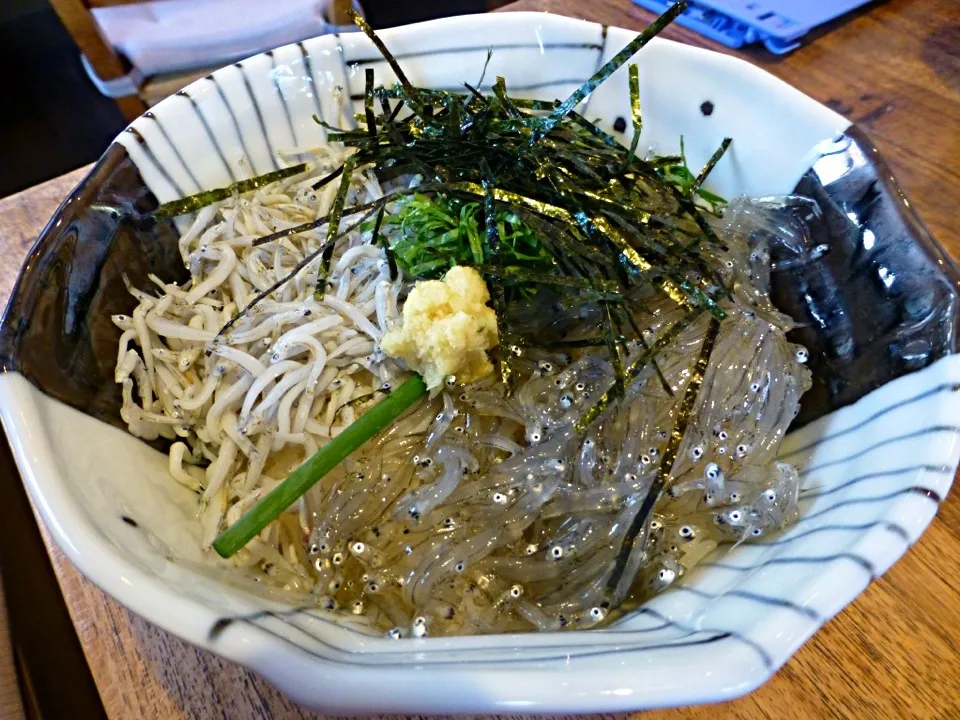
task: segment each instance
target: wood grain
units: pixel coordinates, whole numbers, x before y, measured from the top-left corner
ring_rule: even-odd
[[[22,701],[20,695],[13,646],[10,635],[8,614],[3,599],[3,591],[2,584],[0,584],[0,718],[7,720],[21,720],[25,717]]]
[[[918,544],[886,574],[803,647],[769,683],[747,697],[721,705],[644,713],[639,720],[757,720],[761,718],[960,718],[960,495],[956,492],[943,503],[940,513]],[[870,131],[927,223],[955,258],[960,258],[960,239],[954,229],[960,197],[960,4],[954,0],[893,0],[857,14],[785,59],[754,50],[739,54],[853,118]],[[78,574],[46,536],[59,580],[110,718],[206,719],[320,718],[293,704],[259,677],[182,642],[129,613]],[[37,231],[80,176],[74,173],[0,202],[0,222],[7,250],[0,257],[0,303],[5,302],[14,273]],[[622,0],[521,0],[506,10],[545,10],[636,29],[652,16]],[[718,47],[688,31],[672,28],[668,35],[696,45]]]

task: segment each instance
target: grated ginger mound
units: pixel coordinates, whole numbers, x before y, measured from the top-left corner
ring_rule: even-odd
[[[493,367],[485,351],[495,346],[498,340],[496,314],[486,304],[490,298],[489,292],[480,274],[471,267],[455,266],[449,270],[441,281],[418,281],[404,304],[402,325],[389,331],[382,337],[381,348],[387,355],[404,360],[410,368],[420,373],[429,389],[439,388],[447,376],[454,375],[458,382],[470,383],[492,372]]]

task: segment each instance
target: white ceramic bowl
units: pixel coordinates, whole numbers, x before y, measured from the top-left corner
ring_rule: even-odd
[[[298,702],[336,712],[567,712],[624,710],[722,700],[743,694],[767,680],[807,638],[901,556],[932,519],[958,464],[960,359],[949,355],[788,436],[782,454],[801,468],[806,491],[801,522],[780,537],[718,554],[646,606],[608,629],[570,633],[392,641],[337,622],[318,611],[291,610],[233,587],[204,563],[191,510],[195,498],[167,477],[165,457],[138,440],[41,393],[17,371],[0,375],[0,411],[26,486],[57,543],[84,574],[133,611],[190,642],[259,671]],[[312,147],[325,139],[312,114],[337,122],[336,93],[362,94],[363,68],[373,65],[381,83],[395,79],[365,36],[353,34],[307,40],[224,68],[166,100],[119,137],[150,190],[162,202],[273,168],[277,151]],[[746,62],[658,39],[639,55],[645,121],[641,146],[663,153],[676,151],[683,135],[691,167],[700,167],[726,135],[734,138],[733,149],[710,177],[712,188],[728,196],[789,193],[831,142],[848,130],[848,121]],[[489,47],[495,51],[486,78],[504,75],[513,94],[549,99],[565,97],[634,36],[627,31],[549,15],[519,13],[450,19],[387,31],[382,35],[415,84],[449,89],[478,79]],[[610,129],[617,117],[630,118],[625,73],[620,72],[593,95],[582,111]],[[839,176],[859,162],[849,143],[828,153],[824,172]],[[851,167],[834,167],[841,156]]]

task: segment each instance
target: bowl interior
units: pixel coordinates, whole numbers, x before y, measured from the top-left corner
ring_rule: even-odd
[[[956,440],[960,405],[950,400],[960,381],[960,360],[930,357],[925,367],[788,436],[782,454],[804,472],[804,520],[778,539],[721,551],[679,584],[610,628],[598,632],[418,640],[400,644],[312,608],[299,608],[261,588],[239,586],[201,549],[194,496],[168,478],[166,457],[124,432],[47,396],[15,371],[0,376],[0,411],[28,486],[55,538],[83,572],[135,611],[186,639],[256,668],[300,701],[334,710],[465,711],[523,706],[544,711],[608,710],[721,699],[744,692],[766,679],[810,634],[888,567],[923,530],[950,484],[960,453]],[[45,243],[57,243],[58,266],[78,269],[56,277],[57,303],[31,306],[37,277],[25,273],[5,322],[3,342],[8,367],[16,368],[16,344],[24,345],[31,320],[46,320],[86,350],[85,361],[109,382],[115,357],[109,337],[71,323],[70,292],[83,277],[95,299],[111,251],[131,228],[103,220],[92,230],[89,224],[105,194],[139,193],[136,202],[163,202],[282,167],[326,138],[313,116],[352,128],[367,66],[386,84],[396,79],[367,38],[352,34],[317,38],[259,55],[213,73],[160,104],[119,136],[110,168],[82,189],[83,203],[62,208],[59,217],[76,226],[73,237],[49,229],[34,252],[41,275],[53,262]],[[742,61],[656,39],[639,56],[644,119],[641,146],[661,154],[678,152],[681,136],[691,168],[700,167],[727,135],[734,146],[710,177],[710,188],[726,196],[789,194],[849,125],[847,120]],[[542,14],[506,14],[440,21],[386,32],[383,36],[414,84],[452,90],[479,80],[490,47],[493,51],[481,90],[503,75],[512,94],[542,99],[565,98],[633,37],[626,31]],[[622,69],[585,102],[580,111],[613,134],[617,118],[630,119],[626,72]],[[139,277],[169,261],[173,231],[155,228],[138,260]],[[107,237],[101,258],[85,266],[86,232]],[[427,667],[445,680],[427,698],[418,686]],[[557,683],[574,670],[583,691]],[[97,408],[62,393],[58,396],[96,415]],[[373,676],[383,685],[382,697],[365,692]],[[60,363],[57,372],[76,375],[76,364]],[[118,179],[123,172],[136,176],[129,188]]]

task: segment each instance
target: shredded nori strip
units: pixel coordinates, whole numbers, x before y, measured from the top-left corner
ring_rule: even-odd
[[[321,275],[326,277],[334,249],[333,239],[338,235],[340,222],[343,216],[345,200],[349,189],[353,171],[356,165],[356,155],[347,158],[343,166],[343,170],[340,180],[340,185],[334,199],[333,206],[329,215],[329,224],[326,248],[322,256],[320,271]]]
[[[369,135],[376,136],[377,130],[377,124],[374,112],[373,102],[374,100],[374,70],[368,67],[365,71],[365,93],[364,98],[365,118]]]
[[[536,137],[543,137],[548,133],[571,111],[581,102],[587,98],[592,92],[675,19],[687,9],[687,0],[678,0],[639,35],[605,64],[589,79],[565,101],[558,106],[538,127]]]
[[[318,190],[339,177],[343,171],[343,166],[340,167],[311,186],[313,190]],[[313,118],[319,122],[315,115]]]
[[[642,128],[642,117],[640,101],[639,70],[638,65],[634,64],[628,65],[629,77],[629,89],[631,105],[631,113],[633,125],[633,135],[630,147],[628,162],[636,155],[636,150],[638,146]]]
[[[381,246],[383,250],[388,263],[389,273],[391,281],[396,281],[398,274],[398,269],[395,256],[388,242],[381,232],[382,225],[386,208],[385,204],[381,205],[377,214],[371,240],[372,242]]]
[[[648,520],[653,507],[663,491],[673,480],[672,469],[698,397],[710,356],[719,333],[720,321],[712,317],[703,340],[698,358],[694,366],[678,410],[675,423],[664,450],[656,477],[641,506],[624,535],[621,548],[617,555],[615,563],[607,582],[607,592],[613,597],[616,593],[637,539],[648,525]]]
[[[338,235],[329,239],[315,250],[307,255],[284,276],[278,279],[271,285],[252,298],[245,307],[240,310],[221,327],[211,344],[215,344],[220,338],[256,305],[295,277],[302,270],[313,262],[319,257],[333,248],[337,240],[344,237],[357,228],[373,214],[374,210],[370,210]],[[207,354],[211,352],[208,345]]]
[[[732,142],[732,138],[726,136],[718,148],[707,162],[704,167],[694,181],[691,190],[691,194],[699,193],[701,186],[715,166],[723,156]]]
[[[354,407],[381,394],[389,394],[389,391],[380,388],[369,393],[364,394],[347,401],[338,406],[333,415],[329,428],[332,428],[334,423],[336,422],[341,412],[348,407]]]
[[[506,301],[503,284],[498,282],[488,282],[491,292],[491,298],[497,318],[498,326],[498,346],[497,363],[501,381],[508,397],[513,393],[515,375],[513,365],[515,354],[510,345],[511,333],[506,321]],[[486,178],[482,186],[484,191],[483,210],[487,241],[493,255],[499,259],[500,236],[496,220],[496,213],[494,197],[494,189]],[[489,178],[492,174],[484,159],[483,164],[484,174]]]
[[[644,369],[655,360],[656,356],[672,344],[679,336],[701,313],[699,309],[695,309],[671,326],[647,349],[625,369],[624,373],[628,385],[639,376]],[[575,429],[580,432],[584,431],[609,407],[610,403],[616,397],[613,389],[604,393],[581,417],[575,424]]]
[[[420,98],[418,90],[409,81],[399,64],[365,19],[358,13],[353,10],[352,15],[354,21],[358,28],[368,36],[388,63],[402,86],[406,94],[406,99],[412,108],[418,108],[420,104]]]
[[[158,220],[164,220],[196,211],[211,204],[224,200],[233,196],[256,190],[278,181],[304,173],[309,169],[307,163],[302,163],[290,167],[277,170],[261,175],[236,182],[224,187],[206,191],[162,204],[152,212],[152,217]]]

